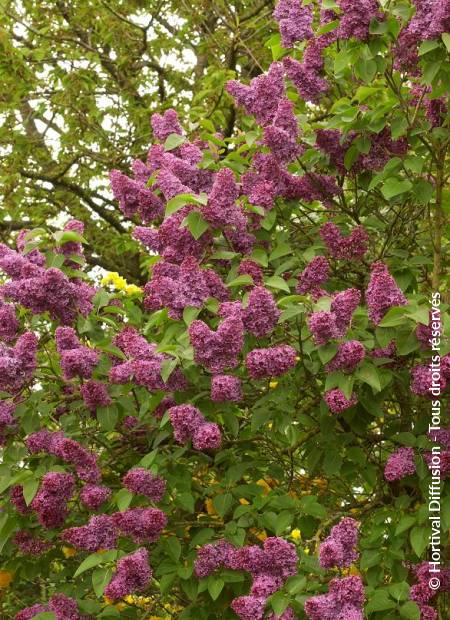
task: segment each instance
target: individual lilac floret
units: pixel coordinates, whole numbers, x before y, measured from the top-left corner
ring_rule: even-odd
[[[86,484],[82,489],[80,493],[80,500],[84,506],[90,510],[98,510],[102,504],[108,500],[111,495],[111,491],[108,487],[91,484]]]
[[[262,337],[267,335],[273,330],[277,323],[281,313],[277,306],[272,294],[262,286],[254,287],[249,296],[247,307],[243,311],[242,318],[245,329],[257,337]]]
[[[48,550],[52,546],[50,542],[33,536],[28,532],[24,530],[19,530],[15,535],[13,539],[13,543],[17,546],[21,553],[26,555],[37,556],[41,555]]]
[[[33,510],[37,513],[39,522],[44,528],[49,529],[59,527],[63,524],[68,514],[67,503],[71,498],[73,494],[75,486],[75,481],[72,475],[58,472],[49,472],[43,477],[39,489],[30,505]]]
[[[296,288],[296,292],[301,295],[309,293],[313,293],[321,290],[321,288],[327,281],[329,277],[329,264],[326,258],[322,256],[318,256],[312,259],[302,272],[299,277]]]
[[[357,404],[358,400],[356,395],[354,394],[351,395],[350,399],[347,399],[341,390],[337,388],[327,391],[324,396],[324,399],[329,408],[331,412],[335,414],[339,414],[352,407]]]
[[[228,567],[230,554],[233,552],[234,548],[230,543],[224,540],[220,540],[215,543],[206,545],[199,549],[195,563],[195,574],[200,578],[206,577],[219,568]]]
[[[95,411],[99,407],[104,407],[110,405],[112,401],[108,393],[106,385],[100,381],[90,380],[81,385],[80,391],[85,404],[91,411]]]
[[[60,536],[62,540],[68,543],[77,549],[81,549],[91,552],[95,552],[101,549],[115,549],[117,542],[117,532],[112,517],[108,515],[99,515],[91,517],[87,525],[69,528],[63,531]]]
[[[341,579],[337,578],[330,581],[329,586],[329,591],[327,594],[315,596],[309,599],[305,603],[305,613],[310,620],[363,620],[363,616],[362,607],[365,599],[363,583],[359,576],[349,576]]]
[[[358,522],[349,517],[345,517],[335,526],[331,530],[330,534],[320,546],[319,551],[319,562],[321,567],[327,569],[335,567],[342,568],[347,568],[358,559],[358,554],[355,548],[358,541]]]
[[[268,72],[252,79],[249,86],[244,85],[237,81],[232,80],[227,83],[227,90],[235,99],[237,103],[245,108],[247,113],[255,116],[257,122],[263,126],[271,122],[275,116],[279,101],[284,95],[283,68],[282,64],[274,62],[271,65]]]
[[[196,363],[204,365],[207,369],[214,373],[220,372],[228,368],[234,368],[238,363],[238,356],[243,346],[244,340],[244,327],[240,318],[236,316],[230,316],[220,323],[216,332],[212,331],[202,320],[194,320],[189,327],[189,333],[190,341],[194,349],[194,358]]]
[[[23,386],[31,380],[37,363],[36,358],[38,342],[37,338],[33,332],[27,332],[19,337],[14,347],[8,347],[0,342],[0,390],[5,392],[14,393],[20,391]]]
[[[159,537],[162,531],[167,526],[167,518],[164,512],[156,508],[134,508],[122,512],[114,513],[112,516],[115,526],[121,531],[122,535],[131,537],[138,544],[155,542]]]
[[[414,460],[414,450],[410,447],[401,447],[389,456],[384,471],[384,476],[386,480],[390,482],[401,479],[406,476],[414,474],[416,472],[416,468]]]
[[[374,324],[378,325],[386,313],[391,307],[398,306],[403,306],[407,304],[407,300],[393,278],[390,274],[386,265],[380,262],[377,262],[372,265],[371,277],[366,292],[366,299],[369,317]]]
[[[183,444],[190,440],[195,432],[204,422],[204,418],[200,411],[195,407],[191,405],[180,405],[169,408],[168,411],[169,417],[174,430],[174,438],[178,443]]]
[[[231,607],[238,617],[242,620],[262,620],[264,615],[264,610],[266,603],[266,598],[262,597],[258,597],[251,595],[246,596],[241,596],[233,600],[231,604]]]
[[[229,401],[234,402],[238,402],[243,399],[241,380],[237,377],[229,375],[216,375],[212,377],[211,386],[211,400],[215,402],[224,402]]]
[[[133,553],[123,557],[118,561],[116,571],[112,579],[105,590],[105,596],[115,600],[127,595],[143,591],[148,587],[152,576],[152,571],[149,565],[148,551],[143,547]]]
[[[176,133],[174,134],[182,135],[182,128],[179,122],[177,112],[173,109],[167,109],[162,116],[158,113],[154,113],[151,117],[151,125],[155,136],[160,142],[164,142],[170,134]]]
[[[144,495],[154,502],[157,502],[161,500],[166,490],[166,482],[161,476],[156,476],[146,469],[137,467],[129,470],[122,480],[124,487],[128,489],[132,493]]]
[[[432,372],[430,366],[420,365],[411,368],[411,392],[417,395],[426,397],[433,398],[433,392],[431,391],[433,384],[437,383],[435,375],[437,375],[439,371]],[[439,391],[442,392],[446,389],[446,380],[441,371],[439,374]]]
[[[321,227],[319,233],[326,245],[332,257],[336,259],[347,260],[354,260],[362,258],[367,251],[368,247],[369,236],[366,231],[362,226],[358,226],[352,230],[350,234],[346,236],[342,235],[338,227],[333,222],[328,222]]]
[[[255,349],[248,354],[245,361],[246,367],[250,377],[254,379],[266,378],[279,376],[287,372],[296,365],[297,352],[291,347],[287,345],[281,345],[279,346],[263,349]]]
[[[202,424],[194,431],[193,438],[193,448],[200,451],[205,450],[216,450],[220,448],[221,444],[221,434],[219,426],[214,423],[207,422]]]
[[[337,0],[337,3],[343,12],[338,30],[338,38],[345,39],[355,38],[363,41],[367,39],[369,35],[369,27],[372,19],[381,18],[381,14],[379,4],[377,0],[359,0],[357,3],[352,0]]]
[[[3,303],[0,299],[0,338],[7,342],[11,341],[15,338],[20,326],[19,322],[16,315],[15,307],[11,304]]]
[[[273,14],[274,19],[278,21],[283,47],[287,48],[292,47],[295,42],[311,38],[313,35],[312,25],[313,15],[312,4],[304,6],[297,0],[279,0]]]
[[[365,350],[363,345],[360,341],[352,340],[340,344],[336,355],[326,367],[327,372],[332,372],[338,370],[342,370],[345,372],[349,373],[353,372],[365,356]]]

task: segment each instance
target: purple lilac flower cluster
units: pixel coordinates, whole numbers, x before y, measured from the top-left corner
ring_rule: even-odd
[[[360,292],[356,289],[350,288],[335,294],[331,303],[330,311],[319,311],[311,314],[308,321],[308,326],[314,338],[316,345],[327,344],[329,340],[344,337],[351,323],[353,314],[359,304],[361,297]]]
[[[95,552],[101,549],[115,549],[117,542],[117,530],[114,524],[112,517],[108,515],[96,515],[91,517],[87,525],[69,528],[63,531],[60,536],[62,540],[68,543],[77,549],[81,549],[91,552]]]
[[[98,482],[101,478],[101,473],[97,463],[96,455],[88,450],[78,442],[69,438],[65,438],[63,432],[52,432],[42,428],[41,430],[29,435],[25,442],[28,449],[31,454],[43,452],[53,455],[72,465],[75,469],[78,477],[85,482],[94,483]]]
[[[296,288],[296,292],[301,295],[311,293],[314,300],[324,295],[327,295],[326,291],[323,291],[321,287],[328,281],[330,266],[326,258],[322,256],[318,256],[312,259],[301,273],[298,280]]]
[[[384,476],[387,481],[392,482],[401,479],[406,476],[414,474],[416,472],[416,468],[414,460],[414,450],[410,447],[401,447],[390,455],[386,463],[384,471]]]
[[[68,380],[78,377],[85,379],[89,379],[92,375],[93,371],[99,360],[99,356],[96,351],[80,343],[74,329],[70,327],[58,327],[55,332],[55,338],[57,351],[60,355],[60,362],[64,378]]]
[[[114,600],[132,593],[144,591],[149,585],[152,575],[152,571],[149,565],[148,551],[144,548],[140,548],[134,552],[125,556],[118,560],[115,574],[105,590],[105,595]]]
[[[221,434],[219,426],[217,424],[206,421],[199,409],[191,405],[178,405],[168,409],[170,420],[174,430],[174,438],[178,443],[183,444],[192,439],[193,448],[200,451],[207,450],[217,450],[221,445]]]
[[[195,574],[201,578],[206,577],[219,568],[225,568],[249,572],[252,577],[252,584],[250,594],[246,596],[240,596],[232,601],[231,608],[242,620],[262,620],[267,598],[280,589],[289,576],[296,574],[298,560],[295,546],[278,537],[268,537],[263,544],[263,548],[254,545],[236,548],[223,539],[216,543],[206,545],[199,550],[195,564]]]
[[[417,579],[418,583],[412,586],[410,590],[410,599],[416,603],[420,609],[420,616],[421,620],[438,620],[438,612],[429,604],[436,595],[441,593],[450,592],[450,567],[441,567],[439,576],[440,584],[437,589],[432,589],[429,584],[430,578],[436,576],[430,570],[430,566],[429,562],[424,562],[420,564],[409,566]]]
[[[24,555],[38,556],[44,553],[50,549],[52,545],[51,542],[36,537],[24,530],[20,530],[13,536],[13,542]]]
[[[356,394],[351,395],[349,400],[339,388],[335,388],[328,391],[324,394],[324,399],[329,408],[331,412],[335,414],[339,414],[352,407],[357,404],[358,400]]]
[[[332,528],[329,537],[320,545],[319,552],[319,562],[321,567],[327,569],[335,567],[342,568],[348,567],[357,560],[358,554],[355,548],[358,541],[358,522],[349,517],[344,517],[337,525]]]
[[[157,508],[133,508],[122,512],[117,512],[112,515],[113,524],[123,536],[130,536],[132,540],[138,544],[155,542],[167,524],[167,517],[163,511]]]
[[[338,227],[332,222],[328,222],[321,227],[319,233],[332,257],[336,259],[347,260],[354,260],[362,258],[367,251],[367,246],[369,237],[365,229],[361,226],[355,227],[348,236],[343,236]]]
[[[366,292],[366,299],[369,317],[374,324],[378,325],[386,313],[391,307],[398,306],[403,306],[407,304],[407,300],[402,292],[389,272],[388,268],[384,263],[376,262],[371,266],[371,277]]]
[[[132,327],[125,327],[115,339],[114,344],[120,348],[127,358],[126,362],[115,357],[109,376],[112,383],[122,384],[132,380],[137,385],[143,386],[150,390],[162,390],[166,391],[183,390],[187,385],[186,380],[181,370],[177,367],[165,382],[161,375],[163,361],[170,359],[167,355],[156,352],[156,345],[150,343]]]
[[[329,586],[329,593],[312,597],[305,602],[305,610],[307,617],[311,620],[363,620],[363,614],[362,607],[365,599],[363,583],[359,576],[350,576],[341,579],[337,578],[330,581]]]
[[[15,339],[20,326],[19,320],[17,319],[15,307],[11,304],[5,303],[0,299],[0,339],[9,342]]]
[[[77,604],[75,600],[63,594],[59,593],[53,595],[49,600],[48,605],[36,604],[33,605],[24,609],[15,615],[14,620],[30,620],[39,614],[46,612],[53,612],[55,620],[89,620],[88,616],[80,615]]]
[[[360,341],[352,340],[340,344],[337,352],[334,358],[327,364],[326,368],[327,372],[332,372],[337,370],[341,370],[347,373],[352,373],[363,359],[365,356],[365,350],[363,345]]]
[[[445,390],[447,383],[446,378],[442,370],[433,372],[429,365],[417,365],[411,369],[411,383],[410,388],[412,393],[432,399],[433,398],[433,394],[431,390],[432,386],[438,381],[436,375],[439,375],[439,381],[440,393]]]
[[[253,379],[267,378],[280,376],[295,367],[297,359],[297,353],[294,348],[288,345],[282,345],[273,347],[260,349],[255,349],[247,354],[245,363],[249,376]]]
[[[0,342],[0,390],[11,393],[19,392],[32,378],[37,363],[36,359],[38,340],[33,332],[26,332],[18,338],[14,346],[11,348]]]
[[[312,25],[313,17],[312,5],[302,6],[302,4],[296,0],[279,0],[273,14],[274,19],[278,22],[283,46],[286,48],[292,47],[295,42],[311,38],[313,35]]]
[[[55,472],[48,472],[43,478],[37,492],[30,505],[30,506],[37,514],[39,522],[44,528],[49,529],[60,527],[64,522],[68,514],[67,503],[71,498],[74,492],[75,486],[75,482],[74,477],[70,474]]]
[[[5,401],[0,401],[0,446],[5,444],[7,438],[11,435],[16,433],[18,424],[17,420],[14,414],[16,407],[14,403]]]
[[[111,404],[112,400],[108,393],[106,385],[100,381],[90,380],[81,385],[80,391],[84,402],[87,408],[94,412],[99,407],[105,407]]]
[[[256,286],[251,291],[249,295],[247,305],[243,308],[241,302],[228,302],[222,303],[219,307],[219,315],[223,317],[229,317],[233,316],[237,319],[241,320],[246,331],[258,337],[263,337],[269,335],[275,327],[281,314],[271,293],[264,286]]]
[[[99,485],[91,484],[87,484],[83,486],[80,492],[80,500],[83,505],[90,510],[97,510],[108,500],[111,495],[111,491],[108,487]]]
[[[211,330],[206,323],[200,320],[193,321],[189,327],[188,331],[191,343],[194,349],[194,358],[197,364],[201,364],[207,369],[214,373],[219,373],[228,368],[233,368],[237,366],[238,362],[238,356],[243,346],[244,340],[244,326],[240,317],[235,315],[231,315],[224,319],[219,325],[216,331]]]
[[[124,487],[134,494],[140,494],[145,496],[154,502],[157,502],[161,500],[166,490],[166,482],[161,476],[156,476],[149,471],[143,468],[138,467],[129,470],[122,480]]]
[[[239,402],[243,397],[241,381],[239,378],[231,375],[213,375],[211,382],[211,400],[215,402],[224,402],[228,401],[233,402]]]
[[[156,310],[167,307],[171,318],[178,319],[182,317],[183,309],[187,307],[201,308],[204,302],[210,297],[214,297],[221,301],[226,301],[229,297],[229,292],[219,276],[212,269],[201,269],[196,259],[192,257],[188,257],[179,265],[163,261],[156,263],[153,269],[152,278],[144,287],[145,298],[144,303],[147,310]]]

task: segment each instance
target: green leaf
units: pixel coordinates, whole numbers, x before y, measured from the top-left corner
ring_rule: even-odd
[[[187,493],[182,493],[177,496],[177,500],[180,505],[186,510],[190,513],[194,513],[195,509],[195,505],[194,498],[191,494],[186,492]]]
[[[417,604],[412,601],[407,601],[400,609],[400,616],[408,620],[420,620],[421,616],[420,610]]]
[[[226,284],[226,286],[230,288],[240,286],[245,286],[253,284],[253,279],[250,275],[246,274],[239,276]]]
[[[26,503],[28,507],[29,506],[36,494],[39,487],[39,480],[33,477],[30,477],[24,481],[23,486],[23,495]]]
[[[396,529],[395,532],[395,536],[399,536],[400,535],[404,532],[412,527],[416,522],[416,518],[410,515],[405,515],[407,516],[402,517],[398,524]]]
[[[176,537],[172,536],[165,540],[165,546],[167,549],[168,553],[172,560],[176,563],[178,562],[181,554],[181,545],[179,541]]]
[[[265,280],[265,284],[270,287],[273,288],[283,290],[289,293],[290,291],[289,287],[285,280],[279,276],[273,276]]]
[[[126,489],[120,489],[115,495],[114,499],[116,504],[120,511],[124,511],[130,506],[133,496],[131,492]]]
[[[104,431],[112,431],[116,425],[118,418],[118,412],[117,407],[110,405],[106,406],[97,408],[96,414],[100,427]]]
[[[74,579],[80,575],[84,572],[98,565],[114,561],[117,557],[118,552],[115,550],[110,550],[103,553],[97,552],[90,555],[81,563],[77,569],[74,574]]]
[[[269,600],[271,605],[274,612],[277,617],[281,616],[287,608],[290,602],[288,597],[282,592],[278,592],[271,596]]]
[[[112,574],[112,570],[109,568],[98,568],[93,572],[92,577],[92,581],[93,589],[97,597],[100,598],[102,597],[105,589],[111,579]]]
[[[186,141],[185,137],[175,133],[171,133],[166,139],[164,145],[164,149],[165,151],[169,151],[174,149],[178,147]]]
[[[72,231],[68,230],[69,231],[58,231],[53,234],[53,236],[58,245],[62,245],[68,242],[87,243],[86,239],[76,231]]]
[[[419,47],[418,54],[420,56],[426,55],[428,53],[439,46],[439,44],[438,40],[432,39],[434,40],[428,40],[422,41],[422,42]]]
[[[33,620],[55,620],[56,617],[54,612],[50,611],[45,611],[47,612],[42,612],[34,616],[33,615]]]
[[[441,60],[434,62],[426,64],[423,71],[423,77],[422,79],[425,84],[431,84],[440,70],[442,64]]]
[[[213,505],[217,512],[222,518],[228,513],[232,506],[233,502],[233,498],[232,494],[227,492],[216,496],[213,500]]]
[[[204,220],[201,214],[197,211],[191,211],[187,216],[182,222],[182,226],[184,226],[188,228],[194,238],[194,239],[198,240],[209,227],[208,223]]]
[[[271,253],[269,257],[270,260],[274,260],[281,257],[292,253],[292,249],[290,245],[286,243],[282,242],[280,242]]]
[[[208,582],[208,591],[213,601],[215,601],[220,595],[225,585],[225,582],[220,578],[211,578]]]
[[[317,351],[322,364],[327,364],[331,359],[335,357],[338,349],[338,344],[328,344],[326,345],[322,345],[317,348]]]
[[[198,316],[201,310],[202,309],[186,306],[183,311],[183,320],[188,327]]]
[[[326,509],[322,505],[318,503],[316,496],[305,496],[300,501],[300,508],[305,514],[322,519],[326,517],[327,515]]]
[[[329,22],[317,30],[317,31],[316,35],[319,36],[335,30],[339,25],[340,21],[337,19],[330,22]]]
[[[394,197],[410,191],[412,187],[412,183],[408,180],[400,180],[396,178],[392,177],[386,180],[383,184],[381,190],[384,197],[389,200]]]
[[[364,363],[357,368],[355,373],[355,377],[365,383],[371,386],[375,393],[381,391],[381,384],[379,374],[376,366],[368,363]]]
[[[403,600],[407,600],[409,597],[410,587],[407,582],[401,582],[399,583],[391,584],[388,589],[390,594],[394,599],[398,601]]]
[[[181,208],[187,204],[198,203],[198,200],[193,194],[185,193],[173,197],[166,203],[165,212],[165,217],[169,216],[181,209]]]
[[[428,543],[428,537],[429,533],[427,528],[415,526],[410,533],[410,539],[411,545],[416,555],[420,558]]]
[[[441,36],[444,43],[448,51],[450,52],[450,34],[446,33],[443,33]]]
[[[385,590],[377,590],[372,596],[368,603],[366,607],[366,612],[369,613],[378,611],[382,611],[395,608],[396,604],[389,596],[388,592]],[[379,555],[381,558],[381,553]]]
[[[170,376],[177,366],[178,365],[178,361],[175,357],[170,359],[166,359],[162,361],[160,373],[164,383],[168,383],[167,382]]]
[[[359,156],[359,150],[356,145],[352,145],[346,152],[344,158],[344,165],[346,169],[346,170],[350,170],[358,158]]]

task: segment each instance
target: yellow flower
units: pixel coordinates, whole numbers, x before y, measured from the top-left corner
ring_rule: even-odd
[[[360,575],[360,573],[356,565],[351,565],[349,570],[349,574],[352,575]]]
[[[65,558],[69,558],[75,556],[77,552],[76,549],[70,547],[64,546],[63,545],[62,550],[63,554]]]
[[[246,499],[244,498],[240,498],[239,501],[240,504],[243,505],[249,505],[250,502]]]
[[[278,381],[270,381],[269,386],[271,389],[275,389],[277,387],[278,383]]]
[[[269,484],[263,479],[261,479],[259,480],[255,483],[263,488],[263,494],[266,495],[271,491],[271,488]]]
[[[7,570],[0,570],[0,588],[7,588],[10,584],[13,578],[13,573]]]
[[[291,538],[292,538],[297,541],[301,539],[301,533],[299,529],[293,529],[290,534]]]
[[[267,539],[267,534],[265,530],[261,530],[261,531],[256,532],[256,534],[255,534],[258,539],[263,542]]]
[[[300,361],[301,358],[298,356],[296,356],[295,359],[297,362]]]
[[[141,291],[143,290],[139,287],[133,284],[132,284],[125,286],[125,293],[130,296],[136,294],[143,292]]]
[[[207,498],[205,501],[206,510],[208,515],[215,515],[218,513],[217,512],[214,507],[213,502],[214,501],[210,498]]]

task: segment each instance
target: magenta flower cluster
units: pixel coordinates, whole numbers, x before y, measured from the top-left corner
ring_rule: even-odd
[[[14,346],[10,347],[0,342],[0,390],[11,393],[19,392],[32,378],[37,364],[36,359],[38,340],[33,332],[26,332],[18,338]]]
[[[178,443],[183,444],[192,439],[193,448],[200,451],[207,450],[215,450],[220,448],[222,440],[219,426],[215,423],[207,422],[200,411],[192,405],[178,405],[168,409],[170,420],[174,430],[174,438]]]
[[[31,620],[39,614],[46,612],[53,612],[55,620],[89,620],[89,616],[81,615],[79,614],[77,602],[73,599],[61,593],[53,595],[49,600],[48,605],[36,604],[33,605],[24,609],[15,615],[14,620]]]
[[[348,567],[357,560],[358,554],[356,550],[356,546],[358,541],[358,522],[351,518],[345,517],[335,526],[331,530],[330,534],[320,546],[319,551],[319,562],[321,567],[327,569],[335,567],[340,568],[344,568]]]
[[[414,449],[410,447],[401,447],[389,456],[384,469],[384,476],[387,481],[392,482],[401,479],[406,476],[414,474],[416,472],[416,468],[414,460]]]
[[[363,620],[363,614],[362,607],[365,599],[363,583],[359,576],[349,576],[341,579],[337,578],[330,581],[328,593],[310,598],[305,602],[305,611],[309,620]]]
[[[331,256],[336,259],[347,260],[353,260],[362,258],[367,251],[368,245],[369,237],[365,229],[361,226],[354,228],[349,235],[343,236],[339,228],[332,222],[328,222],[321,227],[319,232]]]
[[[166,490],[166,482],[161,476],[156,476],[149,471],[143,468],[138,467],[129,470],[122,480],[123,486],[133,493],[143,495],[154,502],[157,502],[161,500]]]
[[[224,539],[215,543],[206,545],[199,550],[195,564],[195,572],[198,577],[203,578],[208,576],[218,569],[223,568],[248,572],[252,577],[252,584],[250,594],[236,598],[231,602],[231,609],[243,620],[262,620],[267,599],[281,588],[288,577],[297,573],[298,560],[295,546],[278,537],[269,537],[264,542],[262,548],[255,545],[236,548]]]

